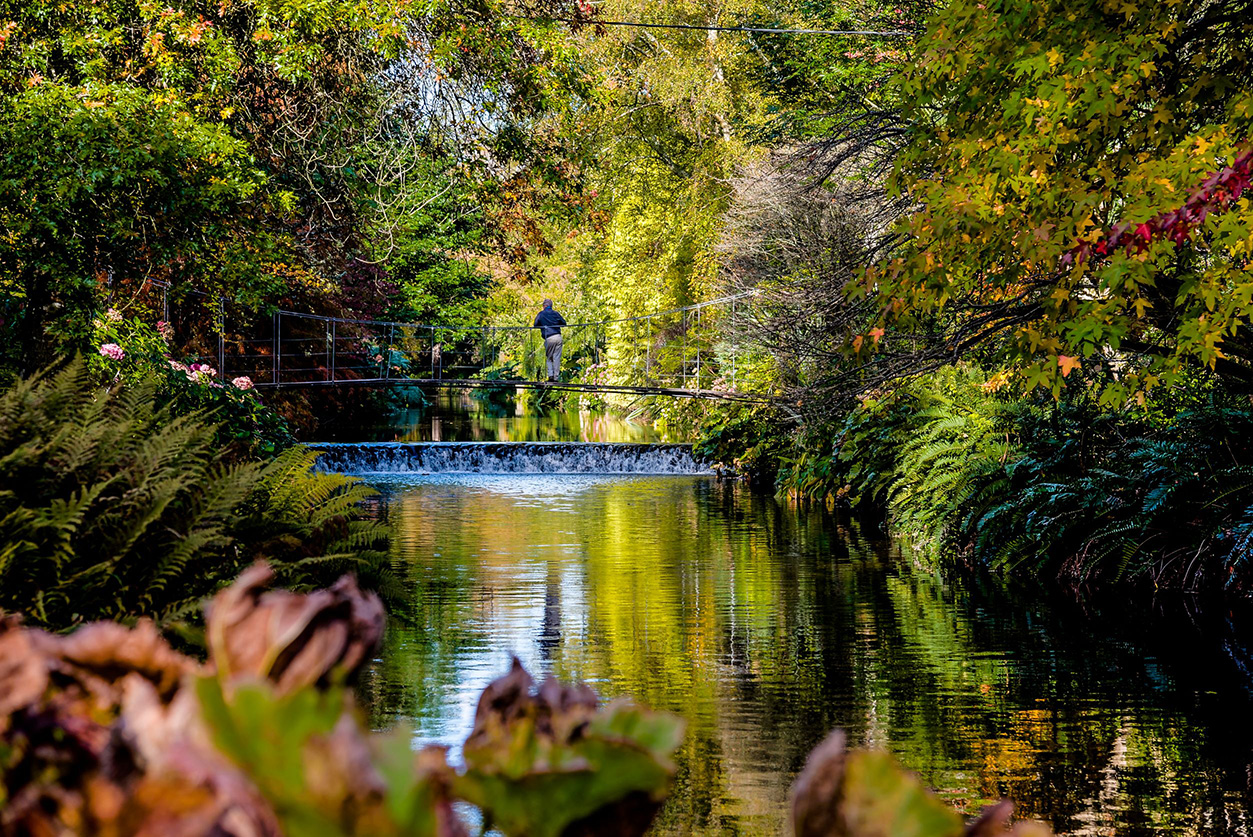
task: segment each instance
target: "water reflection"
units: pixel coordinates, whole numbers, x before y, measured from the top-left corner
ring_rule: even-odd
[[[511,390],[498,392],[446,388],[428,389],[421,393],[415,389],[398,389],[390,394],[398,406],[363,422],[359,413],[353,413],[343,421],[328,420],[311,441],[486,442],[634,442],[683,441],[667,438],[644,419],[572,407],[565,410],[550,406],[537,406],[535,394],[516,398]]]
[[[854,741],[888,747],[954,804],[969,811],[1001,795],[1017,799],[1021,813],[1049,820],[1061,834],[1250,834],[1250,733],[1248,697],[1229,678],[1221,643],[1202,644],[1190,623],[1118,602],[1080,612],[1072,600],[1049,602],[976,581],[945,583],[912,568],[884,544],[865,540],[855,525],[698,477],[632,478],[433,475],[397,479],[383,486],[396,535],[394,554],[414,591],[414,625],[392,627],[383,659],[366,684],[376,725],[409,718],[421,740],[457,744],[470,728],[476,694],[518,654],[534,672],[590,681],[605,696],[624,695],[683,714],[690,722],[677,787],[661,818],[659,833],[777,834],[783,830],[787,788],[809,749],[833,726],[845,727]]]

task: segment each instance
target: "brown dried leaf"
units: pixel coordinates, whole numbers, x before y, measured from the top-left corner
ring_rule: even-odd
[[[193,693],[179,690],[185,675],[199,668],[192,660],[172,650],[149,621],[130,628],[112,623],[94,623],[64,637],[22,628],[12,619],[0,623],[0,740],[13,749],[3,777],[8,803],[0,816],[1,833],[132,835],[236,835],[240,837],[278,837],[278,822],[248,780],[212,749],[200,726]]]
[[[269,678],[283,693],[308,685],[324,686],[353,677],[372,657],[382,637],[385,616],[381,602],[374,594],[361,593],[352,577],[341,578],[331,589],[302,594],[267,589],[274,573],[265,564],[256,564],[243,573],[237,581],[214,598],[207,610],[207,635],[211,657],[224,679],[252,676]]]
[[[1052,831],[1046,826],[1037,822],[1026,821],[1015,824],[1011,827],[1011,817],[1014,807],[1010,800],[1003,800],[985,808],[981,814],[966,827],[963,837],[1052,837]]]
[[[316,738],[309,743],[304,775],[309,798],[328,801],[343,810],[362,810],[380,803],[387,789],[373,762],[372,754],[359,726],[351,713],[345,712],[338,720],[334,729],[329,736]]]
[[[132,801],[136,808],[131,812],[144,827],[139,833],[185,835],[212,834],[224,837],[280,837],[282,829],[273,811],[249,778],[209,745],[197,719],[188,736],[177,741],[166,750],[134,792]],[[185,694],[189,704],[194,705],[189,689]],[[163,830],[155,826],[164,823],[171,824]],[[199,830],[201,822],[210,824],[203,830]]]
[[[18,710],[34,703],[42,697],[48,685],[48,667],[43,655],[37,652],[31,637],[32,632],[21,628],[19,616],[7,616],[0,620],[0,729],[3,729],[3,718]]]
[[[964,837],[992,837],[996,835],[1003,835],[1008,828],[1014,805],[1008,800],[1003,800],[995,804],[986,807],[977,818],[968,825],[964,833]]]
[[[809,754],[804,768],[795,781],[792,792],[792,820],[796,837],[830,837],[845,834],[840,813],[840,798],[846,753],[845,735],[841,730],[835,730]]]
[[[452,801],[454,797],[452,788],[454,772],[447,762],[447,747],[435,745],[428,745],[419,751],[414,760],[415,774],[424,777],[431,787],[430,804],[435,823],[434,831],[437,837],[469,837],[469,832],[464,823],[453,808]]]
[[[467,740],[467,746],[473,747],[496,724],[504,726],[529,713],[533,708],[531,692],[535,683],[518,658],[514,657],[510,672],[488,684],[480,696],[476,709],[474,725],[471,734]]]
[[[83,627],[61,640],[59,649],[62,659],[81,668],[106,681],[116,683],[130,673],[138,674],[152,682],[163,699],[169,699],[185,675],[196,671],[198,666],[193,660],[173,650],[150,620],[140,620],[132,629],[112,622],[96,622]]]

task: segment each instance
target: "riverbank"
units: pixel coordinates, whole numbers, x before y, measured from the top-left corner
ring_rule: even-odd
[[[1101,406],[1090,389],[1070,388],[1057,401],[1047,394],[1025,397],[1009,392],[1001,378],[964,365],[910,381],[891,392],[866,394],[838,426],[801,430],[764,411],[729,411],[708,422],[697,450],[783,492],[834,505],[873,505],[884,509],[893,530],[933,566],[977,565],[1005,575],[1057,579],[1067,584],[1143,585],[1188,590],[1222,590],[1243,595],[1253,588],[1253,414],[1246,400],[1205,384],[1179,389],[1118,411]]]

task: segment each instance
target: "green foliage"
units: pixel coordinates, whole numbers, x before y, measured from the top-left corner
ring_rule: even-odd
[[[237,229],[231,217],[255,196],[263,178],[249,163],[247,147],[221,126],[196,120],[181,106],[122,85],[93,84],[82,89],[42,82],[15,93],[0,92],[0,277],[0,290],[6,298],[6,324],[17,327],[4,342],[7,361],[30,364],[46,359],[51,345],[85,350],[92,318],[101,309],[100,287],[106,281],[144,275],[159,264],[211,275],[222,271],[223,249]]]
[[[399,321],[456,326],[485,320],[487,309],[485,298],[492,288],[492,282],[482,271],[475,258],[485,251],[485,216],[464,175],[455,169],[451,160],[432,151],[430,159],[420,156],[414,161],[416,186],[406,192],[393,210],[400,218],[392,230],[392,240],[380,255],[386,258],[389,279],[398,285],[397,300],[389,315]]]
[[[849,102],[882,104],[892,94],[881,81],[904,57],[912,38],[820,37],[589,26],[573,27],[568,40],[583,51],[592,89],[584,106],[560,121],[560,132],[579,148],[583,190],[565,215],[549,219],[546,229],[554,250],[531,259],[530,285],[518,293],[530,303],[548,295],[591,314],[583,319],[624,318],[699,302],[726,292],[721,253],[727,212],[735,199],[732,182],[774,148],[821,132]],[[699,2],[639,3],[612,1],[596,5],[595,14],[607,19],[692,27],[749,25],[803,28],[915,29],[920,12],[916,3],[763,3],[758,0],[737,0],[714,7]],[[644,361],[677,367],[678,359],[649,354],[645,323],[623,323],[608,330],[608,380],[613,383],[637,383],[648,376]],[[741,383],[769,384],[773,369],[763,367],[758,374],[738,376]],[[691,416],[672,415],[673,425],[689,436],[694,426]]]
[[[405,27],[407,2],[271,2],[198,0],[152,3],[137,0],[76,0],[56,4],[1,0],[0,15],[0,289],[4,296],[5,361],[31,371],[57,354],[85,349],[91,322],[108,299],[141,294],[151,279],[227,295],[252,308],[308,278],[310,266],[330,276],[350,253],[366,198],[359,167],[349,164],[377,104],[374,70],[398,50]]]
[[[891,395],[867,399],[850,415],[837,437],[836,456],[811,439],[780,475],[780,487],[811,497],[848,498],[852,503],[871,502],[889,511],[893,529],[935,565],[967,560],[1001,571],[1058,576],[1070,581],[1148,579],[1158,586],[1246,588],[1249,584],[1253,478],[1253,411],[1203,381],[1191,397],[1169,390],[1140,409],[1112,412],[1099,405],[1099,383],[1059,401],[1046,397],[1014,399],[997,392],[1005,378],[988,377],[972,367],[958,367],[918,379]]]
[[[846,813],[849,833],[865,837],[935,837],[960,834],[963,828],[960,818],[937,799],[914,777],[903,772],[890,754],[879,752],[862,752],[849,757],[845,760],[841,806]]]
[[[1012,416],[1021,453],[991,480],[985,478],[980,502],[968,504],[962,526],[977,556],[997,568],[1046,570],[1080,582],[1094,576],[1115,580],[1147,575],[1156,586],[1247,588],[1251,580],[1249,558],[1250,507],[1253,417],[1247,406],[1217,398],[1184,409],[1160,425],[1140,417],[1105,413],[1089,399],[1072,399],[1057,405],[1025,405]]]
[[[839,453],[851,491],[856,498],[870,497],[891,510],[897,530],[934,559],[959,539],[950,532],[963,524],[962,512],[1000,487],[996,481],[1013,449],[1005,420],[1006,402],[984,392],[985,377],[972,368],[944,369],[909,387],[904,394],[879,403],[870,402],[850,420]]]
[[[1246,176],[1231,168],[1247,148],[1253,105],[1247,67],[1250,3],[1189,1],[1164,3],[957,0],[932,16],[915,60],[895,81],[909,128],[908,145],[896,160],[895,187],[917,207],[898,227],[906,246],[868,275],[864,291],[880,303],[883,318],[906,327],[948,318],[959,334],[951,343],[986,345],[1000,364],[1021,369],[1027,387],[1057,391],[1075,367],[1118,369],[1121,375],[1103,378],[1103,399],[1114,406],[1155,385],[1175,381],[1187,366],[1207,366],[1246,387],[1253,378],[1248,326],[1253,310],[1253,283],[1247,257],[1253,232]]]
[[[389,604],[399,603],[403,597],[388,568],[387,544],[389,531],[385,524],[364,514],[363,506],[377,495],[361,480],[340,474],[314,471],[317,453],[297,445],[262,465],[252,491],[240,510],[231,535],[247,548],[247,561],[267,560],[284,586],[294,589],[310,589],[345,573],[352,573],[369,589],[378,590]]]
[[[159,620],[177,619],[258,557],[270,558],[287,582],[307,586],[351,566],[376,583],[382,583],[386,531],[378,522],[359,519],[358,504],[370,494],[361,484],[342,476],[310,473],[314,453],[292,447],[269,463],[228,463],[225,451],[215,443],[215,429],[199,415],[180,416],[155,403],[154,385],[143,383],[111,390],[97,389],[82,362],[73,362],[60,372],[50,371],[19,382],[0,397],[0,609],[22,612],[37,623],[60,629],[89,619],[149,616]]]
[[[286,834],[301,837],[330,837],[359,834],[423,837],[447,834],[452,814],[442,796],[441,779],[413,757],[410,732],[400,728],[365,742],[346,712],[351,703],[342,690],[305,688],[283,695],[261,682],[238,685],[226,693],[217,678],[203,677],[195,684],[199,707],[217,749],[243,770],[273,809]]]
[[[792,791],[792,822],[796,837],[993,837],[1050,837],[1050,830],[1037,822],[1020,822],[1009,828],[1012,806],[1008,801],[992,806],[968,826],[938,799],[914,776],[902,770],[893,757],[885,752],[845,749],[844,733],[837,730],[810,753],[804,769],[797,779]]]
[[[784,456],[791,450],[786,427],[776,409],[759,406],[746,406],[736,404],[710,412],[702,422],[693,450],[696,457],[731,468],[735,473],[746,476],[750,481],[772,484]]]

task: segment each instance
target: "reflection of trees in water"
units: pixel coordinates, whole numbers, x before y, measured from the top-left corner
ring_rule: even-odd
[[[360,423],[337,429],[349,435],[351,441],[398,441],[413,442],[436,441],[574,441],[597,442],[652,442],[666,440],[649,423],[631,420],[624,416],[599,410],[580,410],[576,404],[564,409],[551,403],[535,401],[533,392],[520,399],[510,390],[427,389],[407,388],[390,393],[393,408],[377,411],[375,427],[364,426]],[[333,434],[321,441],[336,440]]]
[[[561,642],[561,618],[560,573],[559,565],[555,562],[549,562],[545,581],[543,615],[540,631],[536,641],[539,647],[541,656],[547,663],[552,661],[554,652]]]
[[[397,628],[371,685],[376,720],[394,716],[441,717],[469,659],[500,652],[500,644],[530,645],[546,669],[562,677],[589,679],[606,695],[627,694],[650,705],[682,712],[690,724],[674,796],[662,816],[663,831],[779,831],[788,784],[807,753],[833,725],[848,728],[853,740],[887,745],[953,802],[974,809],[985,799],[1010,795],[1023,813],[1051,818],[1061,832],[1133,834],[1212,821],[1208,834],[1238,834],[1247,807],[1247,735],[1196,722],[1240,716],[1231,705],[1198,706],[1166,671],[1176,664],[1145,660],[1144,647],[1161,654],[1164,638],[1131,610],[1041,601],[1040,591],[1017,592],[971,578],[949,584],[912,568],[883,544],[864,541],[855,525],[709,481],[681,479],[613,480],[584,487],[504,491],[433,484],[398,493],[391,501],[397,553],[415,590],[414,626]],[[1185,669],[1202,692],[1214,674]]]

